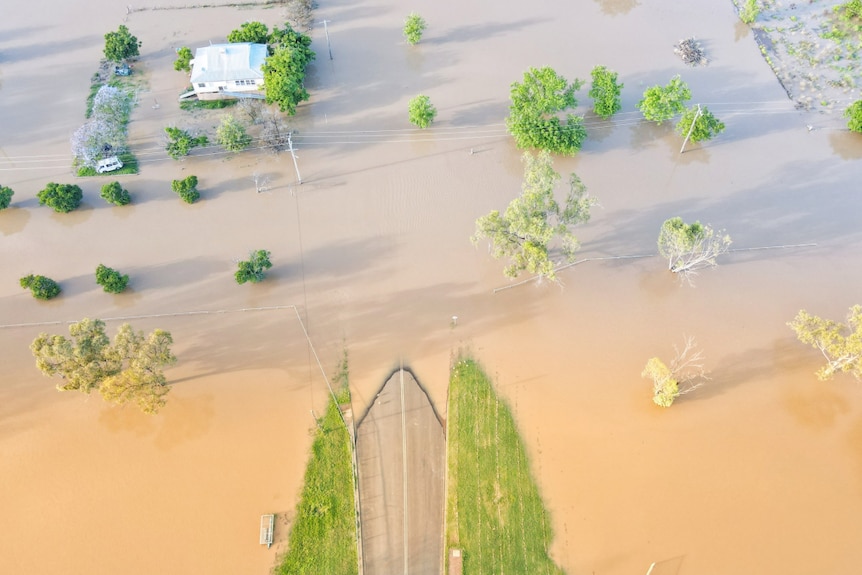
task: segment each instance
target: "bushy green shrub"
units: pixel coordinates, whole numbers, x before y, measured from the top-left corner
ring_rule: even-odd
[[[29,289],[34,297],[41,300],[48,300],[57,296],[61,291],[60,286],[53,280],[44,276],[31,274],[21,278],[20,281],[21,288]]]
[[[437,112],[436,108],[432,105],[428,96],[421,94],[410,100],[408,109],[410,122],[422,129],[427,128],[433,121],[436,116]]]
[[[102,286],[105,292],[116,294],[120,293],[126,289],[129,279],[129,275],[124,275],[117,271],[100,263],[96,270],[96,281],[98,285]]]
[[[173,180],[171,186],[173,191],[178,194],[183,201],[189,204],[193,203],[200,198],[200,194],[197,188],[198,180],[196,176],[191,175],[186,178],[181,180]]]

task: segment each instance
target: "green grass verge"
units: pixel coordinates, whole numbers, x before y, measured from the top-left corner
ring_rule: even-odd
[[[225,99],[223,100],[190,100],[181,102],[180,107],[182,110],[187,111],[198,109],[221,109],[234,106],[240,101],[236,99]]]
[[[446,547],[462,549],[464,575],[486,575],[490,573],[517,573],[535,575],[559,575],[564,572],[549,558],[548,551],[552,536],[550,521],[530,472],[525,449],[508,406],[497,397],[487,376],[474,360],[461,358],[454,366],[450,380],[447,430],[448,452],[447,519]]]
[[[349,435],[339,415],[337,406],[331,399],[325,415],[319,419],[296,516],[290,532],[287,551],[279,560],[275,570],[277,575],[354,575],[358,573],[358,564],[355,527],[356,523],[351,449]],[[343,403],[349,402],[350,396],[346,387],[338,391],[338,402]]]

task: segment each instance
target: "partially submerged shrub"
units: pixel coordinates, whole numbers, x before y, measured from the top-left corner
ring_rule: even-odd
[[[48,300],[57,296],[62,291],[58,283],[51,279],[41,275],[30,275],[23,277],[19,280],[21,287],[30,290],[34,298],[42,300]]]

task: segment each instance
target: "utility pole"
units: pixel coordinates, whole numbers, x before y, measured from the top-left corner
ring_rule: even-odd
[[[702,113],[701,105],[699,103],[697,106],[697,111],[684,141],[680,150],[681,155],[684,151],[685,147],[692,133],[698,119]]]
[[[330,60],[333,60],[332,52],[331,48],[330,39],[328,32],[328,20],[323,20],[322,22],[324,26],[327,43],[327,44],[329,55]]]
[[[288,138],[289,150],[291,154],[295,168],[296,173],[299,185],[303,184],[302,183],[302,179],[299,171],[297,162],[297,158],[294,152],[294,148],[292,142],[292,131],[288,133]]]

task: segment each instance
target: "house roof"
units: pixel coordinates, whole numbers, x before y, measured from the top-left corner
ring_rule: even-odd
[[[256,79],[263,79],[262,67],[267,56],[267,48],[266,44],[240,43],[229,43],[227,44],[218,44],[196,49],[195,56],[192,62],[191,82],[196,83],[241,80]]]

